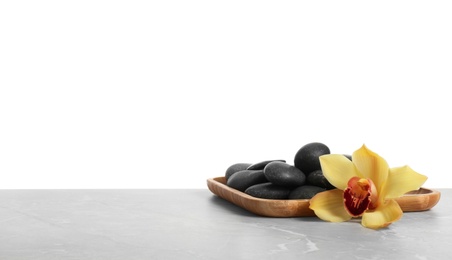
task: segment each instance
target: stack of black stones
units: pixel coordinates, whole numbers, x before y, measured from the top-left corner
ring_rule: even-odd
[[[330,149],[323,143],[314,142],[305,145],[299,149],[294,158],[294,165],[290,165],[284,160],[268,160],[252,164],[248,163],[237,163],[230,166],[226,171],[225,176],[227,185],[232,188],[236,189],[254,197],[269,199],[310,199],[316,194],[323,191],[334,188],[323,175],[320,164],[319,158],[321,155],[330,154]],[[350,156],[345,155],[350,159]]]

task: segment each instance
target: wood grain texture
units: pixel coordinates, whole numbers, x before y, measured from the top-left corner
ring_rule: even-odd
[[[207,179],[207,185],[210,191],[216,195],[224,199],[257,215],[269,217],[300,217],[315,216],[314,212],[309,207],[309,200],[305,199],[297,200],[277,200],[257,198],[227,186],[225,177],[217,177]],[[422,188],[418,190],[410,192],[401,197],[396,199],[400,206],[404,212],[422,211],[429,210],[437,204],[440,198],[440,192],[433,190]]]

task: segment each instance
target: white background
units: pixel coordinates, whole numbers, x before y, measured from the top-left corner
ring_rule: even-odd
[[[430,177],[424,186],[432,188],[452,187],[451,119],[452,51],[452,5],[450,1],[211,1],[103,1],[1,1],[0,6],[0,188],[206,188],[206,178],[222,176],[229,165],[239,162],[255,162],[272,159],[284,159],[292,164],[295,153],[304,144],[316,141],[326,143],[333,153],[351,153],[364,144],[385,158],[392,167],[408,164],[415,170]]]

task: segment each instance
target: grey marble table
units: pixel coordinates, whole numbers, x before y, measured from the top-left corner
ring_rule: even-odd
[[[27,259],[97,259],[259,259],[449,259],[452,252],[452,208],[448,202],[452,197],[452,190],[443,188],[440,202],[430,211],[423,212],[405,213],[402,219],[385,229],[377,231],[364,228],[357,222],[334,224],[321,221],[314,217],[296,218],[270,218],[256,216],[214,195],[207,189],[189,189],[157,190],[0,190],[0,260]]]

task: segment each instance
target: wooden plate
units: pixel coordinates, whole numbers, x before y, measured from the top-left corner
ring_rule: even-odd
[[[210,191],[216,195],[234,204],[258,215],[270,217],[292,217],[315,216],[314,212],[309,207],[309,200],[305,199],[297,200],[277,200],[256,198],[237,190],[227,186],[225,177],[216,177],[207,179],[207,185]],[[420,188],[419,190],[409,192],[396,200],[399,204],[404,212],[423,211],[430,209],[436,205],[440,198],[440,192],[424,188]]]

